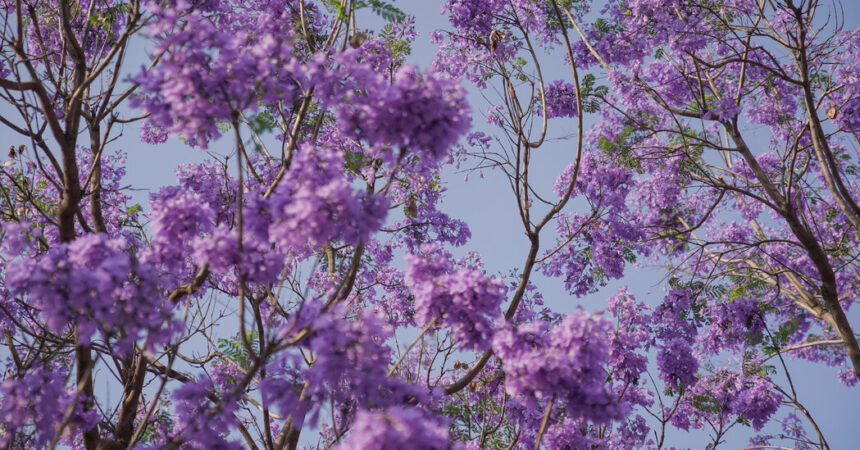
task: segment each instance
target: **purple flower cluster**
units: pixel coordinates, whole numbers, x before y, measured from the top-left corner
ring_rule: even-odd
[[[26,297],[29,303],[39,308],[41,317],[51,331],[61,334],[72,324],[77,325],[77,332],[82,342],[88,342],[96,331],[101,330],[103,339],[116,338],[117,349],[123,353],[130,352],[134,343],[148,332],[157,332],[170,317],[170,310],[157,288],[159,284],[154,274],[148,266],[140,263],[127,253],[125,241],[118,239],[112,239],[103,234],[88,234],[68,244],[56,245],[39,257],[17,260],[7,266],[6,285],[12,294]]]
[[[413,151],[427,151],[434,161],[440,161],[469,129],[471,124],[470,109],[465,100],[465,90],[443,74],[430,72],[420,75],[412,66],[403,66],[394,73],[392,83],[380,76],[366,79],[360,86],[364,94],[350,92],[341,108],[337,112],[339,124],[347,133],[376,145],[384,145],[407,148]]]
[[[540,270],[548,276],[564,278],[567,290],[578,296],[591,292],[611,279],[620,278],[627,263],[635,259],[635,250],[647,252],[647,248],[640,243],[646,234],[637,222],[629,218],[627,212],[628,195],[634,182],[630,170],[618,166],[612,158],[597,152],[585,152],[582,157],[573,190],[570,186],[575,171],[572,163],[559,175],[552,189],[560,196],[566,195],[569,189],[572,199],[582,195],[592,206],[590,213],[564,213],[556,216],[557,246],[540,266]]]
[[[236,230],[230,230],[223,226],[219,226],[210,235],[196,238],[192,244],[193,249],[192,260],[199,265],[208,264],[212,272],[218,274],[224,274],[239,266],[241,274],[247,282],[254,283],[274,282],[282,270],[284,263],[281,255],[271,250],[270,246],[265,243],[255,239],[244,239],[240,257],[238,235]]]
[[[689,341],[684,340],[680,338],[675,338],[661,345],[656,357],[657,365],[660,371],[660,378],[670,386],[677,389],[684,388],[694,384],[696,380],[696,372],[699,366],[698,360],[693,356]]]
[[[527,405],[534,407],[540,401],[546,401],[555,396],[567,409],[569,415],[602,424],[622,419],[628,411],[607,391],[604,365],[609,362],[612,324],[604,318],[581,311],[575,311],[554,325],[541,321],[515,326],[505,322],[500,324],[493,342],[493,350],[502,361],[502,368],[505,373],[505,391]]]
[[[488,36],[492,29],[492,25],[493,15],[501,11],[505,7],[505,2],[501,0],[479,1],[481,0],[450,0],[443,6],[442,11],[448,13],[449,21],[452,26],[456,28],[462,33],[467,33],[474,34],[478,36]]]
[[[759,340],[764,332],[764,324],[757,303],[753,298],[739,297],[728,300],[712,299],[705,312],[709,318],[709,326],[698,338],[704,351],[714,353],[729,349],[737,350],[752,342]]]
[[[579,421],[568,418],[557,422],[547,428],[546,433],[542,442],[549,449],[555,450],[572,449],[624,449],[653,448],[654,442],[648,439],[650,429],[645,419],[638,414],[636,417],[622,423],[617,428],[589,426]]]
[[[295,62],[292,34],[293,22],[290,7],[283,2],[260,0],[245,3],[216,0],[197,5],[187,2],[164,4],[152,1],[146,3],[155,19],[149,30],[157,42],[156,53],[161,54],[160,64],[136,77],[149,95],[137,101],[150,115],[149,124],[168,133],[184,135],[190,144],[206,148],[209,142],[219,136],[218,122],[231,120],[234,111],[256,106],[258,98],[269,101],[279,98],[290,98],[300,89],[289,69]],[[161,133],[152,138],[161,139]]]
[[[380,410],[363,410],[358,412],[351,426],[350,432],[345,440],[334,448],[341,450],[393,450],[405,448],[411,448],[423,450],[442,450],[451,448],[448,428],[444,422],[421,409],[412,407],[395,406]]]
[[[378,315],[367,310],[354,320],[343,322],[344,308],[334,308],[331,312],[321,315],[313,321],[314,333],[306,347],[317,355],[313,366],[305,371],[304,376],[310,384],[305,395],[315,399],[315,408],[329,399],[342,406],[341,414],[347,415],[355,408],[379,407],[402,404],[410,399],[420,401],[425,399],[426,391],[418,386],[406,382],[402,378],[388,377],[388,367],[392,363],[391,350],[384,340],[392,336],[392,330]]]
[[[760,375],[737,373],[724,368],[712,375],[700,377],[697,383],[683,395],[681,403],[671,420],[673,425],[684,430],[703,427],[710,423],[728,424],[739,416],[749,420],[755,430],[760,430],[780,406],[780,397],[771,390],[771,383]]]
[[[141,141],[145,143],[152,144],[160,144],[165,142],[168,138],[168,134],[162,129],[152,125],[148,122],[141,125]]]
[[[0,382],[0,423],[4,431],[0,436],[0,445],[16,448],[43,448],[53,439],[57,432],[57,425],[63,420],[64,414],[76,397],[74,389],[67,389],[65,385],[66,371],[61,367],[50,368],[36,365],[20,378],[9,377]],[[73,410],[70,422],[65,432],[70,434],[92,428],[99,420],[94,411],[84,412],[82,406],[85,399],[79,396],[77,400],[78,404]],[[32,426],[32,431],[25,430]],[[33,440],[28,442],[31,435]]]
[[[429,152],[435,160],[441,159],[470,125],[469,108],[464,98],[466,92],[451,78],[431,72],[421,75],[411,66],[402,65],[379,38],[367,42],[359,49],[336,51],[333,58],[326,53],[329,49],[313,53],[296,42],[293,34],[295,5],[259,0],[246,4],[223,0],[208,2],[202,9],[183,2],[169,6],[150,4],[157,20],[152,29],[159,43],[157,51],[164,53],[159,64],[137,77],[147,95],[136,100],[150,114],[149,125],[165,131],[154,133],[146,129],[145,138],[152,141],[161,141],[164,132],[184,135],[190,144],[203,147],[220,135],[218,123],[232,121],[235,112],[292,99],[313,88],[319,103],[335,107],[339,126],[351,136],[369,140],[372,146],[399,146]],[[409,39],[410,32],[408,27],[391,31]],[[315,17],[315,7],[304,4]]]
[[[163,189],[156,194],[152,195],[150,203],[150,228],[152,232],[151,246],[149,252],[144,256],[147,260],[163,264],[168,268],[174,268],[181,267],[185,257],[192,252],[191,243],[199,236],[212,230],[214,226],[215,213],[210,205],[199,195],[192,191],[186,191],[179,187],[171,187]]]
[[[648,306],[639,302],[628,292],[627,287],[621,287],[617,294],[609,298],[607,312],[616,318],[617,326],[611,346],[611,353],[610,366],[613,370],[612,378],[624,382],[634,382],[647,369],[647,357],[640,351],[649,349],[652,330],[652,317],[648,312]]]
[[[359,48],[362,55],[361,60],[370,64],[374,71],[390,77],[399,67],[405,64],[405,55],[402,50],[405,46],[413,43],[417,37],[417,32],[415,28],[415,18],[408,16],[403,20],[398,20],[386,25],[380,36],[367,39]]]
[[[340,240],[352,245],[358,244],[379,228],[387,213],[387,203],[384,197],[376,195],[366,196],[351,187],[341,173],[344,162],[344,154],[333,147],[302,147],[291,168],[289,179],[281,183],[269,202],[272,220],[269,230],[270,237],[285,253],[290,250],[305,253],[308,247],[317,247],[331,240]]]
[[[547,118],[568,117],[574,117],[577,115],[576,106],[576,97],[574,85],[563,80],[555,80],[547,85],[545,91]]]
[[[415,299],[415,318],[418,326],[424,326],[436,319],[438,325],[452,327],[454,336],[464,348],[483,349],[488,348],[494,332],[492,319],[499,314],[498,308],[505,299],[506,289],[500,279],[487,277],[484,272],[475,268],[466,267],[456,268],[449,252],[443,250],[440,244],[425,244],[420,247],[420,253],[407,255],[407,268],[405,272],[405,280]]]
[[[233,414],[234,402],[220,402],[216,404],[211,397],[214,393],[214,386],[212,380],[207,377],[201,377],[200,379],[186,383],[173,392],[176,408],[175,422],[169,437],[174,444],[181,443],[193,449],[213,449],[230,450],[243,448],[238,442],[229,439],[225,432],[235,426],[236,420]]]
[[[655,330],[654,337],[659,349],[656,358],[660,378],[672,388],[678,390],[685,389],[692,385],[696,382],[696,373],[699,367],[699,362],[693,354],[692,344],[694,343],[698,328],[698,322],[695,318],[694,306],[694,300],[689,291],[682,289],[674,289],[667,294],[663,301],[655,310],[653,318]]]

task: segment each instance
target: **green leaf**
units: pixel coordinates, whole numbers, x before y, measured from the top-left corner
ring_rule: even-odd
[[[347,150],[345,159],[345,163],[346,169],[353,173],[360,174],[362,168],[368,165],[370,162],[364,154],[360,152],[354,152]]]
[[[372,11],[377,15],[388,22],[401,21],[405,20],[407,15],[401,10],[388,2],[381,0],[360,0],[355,2],[355,8],[358,9],[364,8],[369,6]]]
[[[272,131],[276,125],[276,119],[267,108],[258,113],[259,114],[253,116],[248,120],[248,124],[256,134],[260,135]]]

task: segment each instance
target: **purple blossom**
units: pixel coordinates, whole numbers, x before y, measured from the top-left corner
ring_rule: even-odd
[[[47,368],[38,364],[20,378],[10,377],[0,383],[0,419],[4,432],[0,437],[0,444],[13,447],[43,447],[55,437],[57,424],[61,422],[67,410],[75,398],[75,389],[66,389],[65,382],[67,374],[64,368],[59,367]],[[90,429],[98,423],[98,416],[94,411],[84,412],[82,407],[85,399],[79,396],[65,433],[71,434]],[[25,432],[25,427],[33,427],[33,441],[28,441],[29,433]]]
[[[317,247],[331,240],[340,240],[356,246],[379,228],[387,213],[387,202],[384,197],[376,195],[367,196],[351,187],[341,174],[344,163],[343,154],[332,147],[302,147],[291,169],[288,180],[281,183],[269,203],[272,219],[268,232],[271,240],[284,251],[294,250],[304,254],[309,247]]]
[[[343,308],[334,308],[331,312],[319,315],[313,322],[314,333],[307,345],[317,355],[314,364],[302,374],[310,383],[306,393],[307,397],[316,399],[315,404],[319,405],[329,398],[342,406],[347,414],[355,408],[379,407],[401,404],[409,399],[421,401],[426,398],[426,390],[406,382],[401,378],[388,376],[388,368],[393,361],[390,347],[383,342],[392,335],[392,331],[380,316],[367,310],[354,320],[344,322],[343,318]]]
[[[392,450],[404,448],[411,448],[425,450],[439,450],[452,448],[448,433],[448,428],[443,421],[418,408],[413,408],[398,406],[394,406],[381,410],[365,410],[359,411],[351,425],[350,432],[346,439],[334,448],[341,450]]]
[[[547,85],[545,93],[546,101],[547,118],[568,117],[574,117],[577,115],[576,106],[576,94],[575,87],[570,83],[560,80],[555,80]]]
[[[151,196],[150,227],[153,235],[151,249],[144,257],[148,260],[164,264],[168,267],[180,267],[183,260],[192,251],[190,246],[194,239],[202,234],[210,231],[214,226],[215,214],[211,206],[198,194],[184,191],[177,187],[168,187]]]
[[[29,297],[31,304],[38,307],[49,329],[60,334],[71,324],[77,324],[80,340],[87,342],[96,330],[101,330],[104,338],[117,337],[118,350],[124,353],[131,351],[131,346],[148,331],[159,331],[170,316],[170,310],[157,290],[158,284],[154,274],[148,266],[138,262],[125,252],[125,242],[120,239],[111,239],[103,234],[91,234],[79,238],[67,245],[57,245],[39,257],[19,260],[8,266],[6,276],[7,287],[14,294]],[[169,328],[162,333],[171,333]]]
[[[501,323],[493,341],[493,351],[503,360],[502,367],[505,373],[505,388],[507,393],[533,408],[540,401],[547,401],[554,396],[565,406],[572,417],[582,418],[600,424],[623,418],[628,411],[607,390],[605,383],[606,375],[604,368],[610,357],[610,337],[612,333],[612,324],[600,316],[594,316],[582,311],[577,311],[566,316],[552,327],[546,322],[533,322],[515,327],[505,322]]]
[[[616,318],[617,325],[612,342],[610,365],[613,371],[612,378],[627,383],[638,379],[647,367],[647,357],[641,352],[648,349],[650,345],[650,336],[653,328],[651,315],[647,314],[648,306],[639,302],[628,292],[627,287],[622,287],[615,296],[609,298],[607,312]]]
[[[230,230],[220,225],[209,235],[196,238],[192,243],[193,253],[192,259],[197,265],[209,264],[212,273],[222,274],[234,270],[237,266],[241,267],[241,272],[247,282],[256,283],[275,282],[283,268],[283,256],[272,250],[267,242],[254,239],[252,235],[244,237],[241,255],[239,250],[237,230]]]
[[[440,73],[430,72],[420,75],[413,67],[403,66],[394,73],[392,84],[378,78],[373,84],[361,86],[367,91],[367,95],[349,94],[347,100],[338,110],[338,118],[345,131],[360,139],[365,139],[373,145],[389,145],[417,151],[426,151],[430,159],[440,161],[470,128],[470,109],[465,100],[465,90],[452,79]]]
[[[209,396],[214,395],[212,379],[205,377],[186,383],[174,392],[173,396],[176,401],[176,419],[171,433],[171,440],[177,443],[183,443],[193,449],[214,449],[225,450],[243,448],[235,441],[227,440],[226,432],[234,426],[236,420],[232,413],[235,407],[235,403],[226,398],[216,404]],[[214,430],[224,430],[219,432]]]
[[[209,142],[219,136],[218,121],[230,121],[233,111],[256,107],[256,99],[289,98],[297,94],[298,86],[292,74],[304,79],[304,72],[289,69],[295,68],[294,47],[292,43],[292,15],[284,3],[259,1],[249,5],[226,2],[208,2],[200,7],[184,2],[162,5],[156,2],[146,2],[154,18],[149,31],[156,38],[157,49],[164,52],[158,65],[142,73],[135,78],[148,94],[135,100],[150,114],[149,123],[167,133],[184,135],[190,144],[206,148]]]
[[[682,429],[701,428],[717,420],[724,424],[728,424],[740,415],[750,421],[756,431],[760,430],[780,406],[780,398],[770,388],[770,382],[761,376],[750,374],[744,374],[722,369],[712,375],[699,377],[697,382],[684,395],[676,413],[671,418],[672,424]]]
[[[715,299],[709,302],[706,312],[710,320],[710,326],[698,338],[706,352],[714,353],[728,348],[735,349],[761,338],[764,330],[764,326],[756,300],[746,297],[740,297],[725,301]]]
[[[141,125],[141,141],[145,143],[152,144],[157,144],[164,143],[167,139],[168,136],[166,132],[160,128],[152,125],[147,122]]]
[[[689,341],[684,340],[680,338],[675,338],[663,344],[657,354],[656,358],[658,367],[660,370],[660,378],[670,386],[676,389],[683,389],[695,383],[696,379],[696,374],[699,364],[697,359],[693,356]]]
[[[846,369],[840,370],[837,374],[839,381],[844,385],[848,387],[853,387],[858,383],[858,378],[855,371],[851,367]]]
[[[454,336],[465,348],[488,349],[494,330],[492,318],[499,314],[498,308],[505,299],[506,289],[500,279],[487,277],[482,271],[466,267],[455,269],[451,254],[443,250],[440,244],[425,244],[420,247],[420,254],[407,254],[407,268],[405,272],[405,280],[415,299],[415,319],[419,326],[425,326],[435,319],[438,325],[453,327]]]

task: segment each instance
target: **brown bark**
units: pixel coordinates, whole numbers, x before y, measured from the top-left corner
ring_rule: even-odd
[[[145,357],[141,356],[136,359],[136,363],[132,366],[129,364],[130,373],[124,374],[123,381],[125,383],[123,396],[123,400],[114,434],[116,441],[127,447],[133,434],[134,426],[134,420],[136,416],[147,368]]]
[[[856,374],[860,378],[860,349],[852,328],[839,301],[835,273],[826,253],[811,231],[804,225],[790,200],[783,197],[772,183],[758,163],[741,135],[736,123],[731,124],[724,124],[729,135],[738,147],[739,151],[772,201],[779,206],[778,213],[782,216],[816,268],[821,282],[820,289],[824,305],[832,317],[837,332],[843,339],[847,354],[852,363]]]
[[[807,113],[813,146],[818,161],[827,186],[839,208],[846,216],[854,227],[856,233],[860,233],[860,209],[843,182],[816,110],[816,105],[812,90],[812,83],[810,77],[806,42],[807,34],[800,8],[793,8],[798,25],[797,48],[794,53],[797,66],[801,79],[804,103]]]

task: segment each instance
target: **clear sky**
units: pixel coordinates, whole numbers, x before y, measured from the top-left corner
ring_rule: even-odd
[[[516,214],[514,199],[506,182],[499,172],[485,171],[482,178],[473,173],[465,183],[463,174],[449,172],[444,210],[453,216],[461,218],[469,224],[473,237],[465,249],[479,251],[489,271],[505,272],[521,266],[527,250],[527,242]],[[848,389],[839,384],[833,370],[789,360],[789,366],[801,400],[813,414],[834,449],[860,448],[857,428],[860,423],[860,388]],[[203,151],[189,148],[174,138],[156,148],[140,143],[137,126],[129,125],[115,147],[123,148],[128,154],[128,172],[126,183],[136,188],[153,189],[176,182],[172,172],[178,163],[202,160],[206,156]],[[654,304],[663,297],[663,271],[646,267],[629,271],[626,277],[583,299],[577,299],[566,294],[559,280],[547,280],[537,275],[536,281],[552,307],[561,312],[569,311],[580,305],[588,309],[598,309],[605,306],[605,300],[616,292],[619,286],[627,285],[638,299]],[[429,32],[434,29],[447,28],[447,22],[440,12],[441,0],[395,0],[394,5],[415,16],[419,36],[410,59],[412,63],[427,68],[436,50],[429,42]],[[534,173],[543,179],[543,188],[548,188],[559,172],[572,158],[572,145],[560,141],[550,143],[536,151]],[[706,442],[701,434],[669,431],[668,446],[703,448]],[[476,128],[490,131],[483,114],[488,105],[475,89],[469,88]],[[544,67],[548,79],[569,79],[570,73],[559,57]],[[859,21],[860,0],[845,0],[844,4],[848,28],[856,27]],[[750,430],[737,430],[729,436],[728,448],[742,448],[751,434]],[[575,133],[575,122],[552,121],[551,126],[556,137]],[[231,143],[222,141],[213,144],[213,151],[223,154],[232,152]],[[148,190],[135,192],[135,200],[146,206]],[[15,139],[7,129],[0,129],[0,139],[4,142]],[[854,324],[860,323],[858,315],[854,310]],[[373,28],[373,22],[366,22],[362,27]]]
[[[464,174],[449,174],[445,211],[466,221],[471,228],[472,238],[465,248],[480,252],[489,270],[504,272],[522,266],[528,247],[515,206],[515,200],[501,172],[484,171],[483,178],[471,173],[468,183],[463,181]],[[811,412],[834,450],[860,448],[860,386],[850,389],[839,383],[833,369],[796,360],[786,359],[800,400]],[[566,294],[560,280],[548,280],[538,274],[536,281],[549,304],[557,311],[569,311],[580,305],[588,309],[602,309],[608,297],[615,294],[620,286],[627,286],[636,298],[652,305],[662,300],[665,271],[657,267],[628,270],[624,279],[610,284],[595,294],[579,299]],[[432,59],[436,49],[429,43],[429,34],[433,29],[448,28],[447,20],[440,12],[442,0],[396,0],[395,4],[408,13],[416,16],[416,26],[420,33],[411,56],[412,63],[425,68]],[[546,187],[553,182],[561,169],[572,160],[573,145],[562,141],[549,143],[535,152],[533,179],[543,179]],[[703,448],[709,440],[700,432],[687,434],[679,430],[670,430],[666,445],[684,448]],[[546,80],[570,79],[570,71],[559,55],[541,60]],[[469,87],[471,104],[474,112],[473,127],[492,133],[483,115],[489,105],[474,88]],[[752,428],[738,427],[728,435],[726,448],[744,448],[753,434]],[[860,23],[860,0],[844,0],[846,29],[855,29]],[[571,135],[577,131],[574,119],[555,119],[549,124],[554,136]],[[851,323],[860,324],[860,312],[855,307]],[[770,426],[761,432],[780,433],[779,426]],[[753,136],[759,138],[766,144],[766,136]],[[785,407],[779,413],[786,414],[789,408]],[[830,1],[825,0],[822,7],[829,6]],[[544,238],[544,246],[551,244]]]

